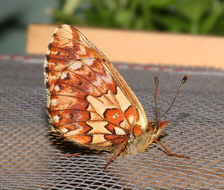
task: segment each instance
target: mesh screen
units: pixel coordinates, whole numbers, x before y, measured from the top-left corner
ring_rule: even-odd
[[[27,64],[20,62],[1,60],[0,65],[0,153],[0,189],[108,189],[164,189],[183,188],[194,189],[199,188],[224,189],[224,143],[223,139],[224,129],[224,73],[219,74],[198,72],[191,75],[189,80],[184,87],[174,106],[166,118],[169,122],[160,141],[172,152],[189,156],[190,160],[168,156],[156,143],[142,154],[118,158],[103,172],[103,168],[112,155],[108,153],[86,153],[82,155],[73,157],[65,157],[65,155],[79,151],[73,144],[65,142],[50,132],[45,111],[45,89],[43,79],[43,64]],[[159,114],[166,110],[172,99],[183,76],[183,73],[173,72],[159,72],[146,70],[130,69],[120,67],[120,71],[142,103],[150,119],[154,118],[154,75],[158,74],[160,81],[160,88],[158,100]]]

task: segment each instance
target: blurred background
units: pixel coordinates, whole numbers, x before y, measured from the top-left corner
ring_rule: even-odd
[[[159,31],[177,33],[184,33],[204,35],[209,35],[224,36],[224,0],[130,0],[46,0],[0,0],[1,5],[0,10],[0,53],[25,53],[27,26],[32,23],[49,24],[60,24],[64,23],[82,26],[90,26],[105,28],[112,28],[129,30]]]

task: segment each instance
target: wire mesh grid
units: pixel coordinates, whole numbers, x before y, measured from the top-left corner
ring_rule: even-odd
[[[0,60],[0,67],[0,152],[0,189],[103,189],[180,189],[184,188],[191,189],[207,188],[212,189],[224,189],[224,143],[223,139],[224,129],[224,76],[208,75],[190,75],[190,79],[180,96],[166,118],[170,122],[164,131],[164,135],[160,140],[172,152],[189,156],[190,160],[168,156],[158,145],[154,144],[143,153],[126,157],[118,158],[103,172],[103,167],[111,156],[111,153],[87,153],[74,157],[65,157],[65,155],[78,151],[76,146],[71,143],[65,142],[50,132],[45,111],[45,88],[43,83],[42,64],[28,64]],[[171,72],[157,72],[140,70],[120,69],[120,71],[141,101],[149,118],[154,118],[154,86],[153,75],[158,74],[160,81],[160,90],[158,100],[159,114],[165,111],[175,93],[183,74]]]

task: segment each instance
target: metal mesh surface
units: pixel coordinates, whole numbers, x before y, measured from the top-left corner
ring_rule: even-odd
[[[19,62],[0,60],[0,158],[0,189],[108,189],[176,189],[180,188],[197,189],[201,188],[218,189],[224,189],[224,142],[223,138],[224,130],[224,74],[218,75],[210,73],[205,74],[195,73],[190,78],[167,117],[169,123],[164,131],[165,135],[160,141],[172,152],[189,156],[190,160],[167,156],[156,143],[143,153],[133,156],[118,158],[103,172],[103,168],[112,154],[107,153],[85,154],[74,157],[65,157],[65,155],[75,152],[76,147],[59,139],[50,133],[45,110],[45,104],[46,98],[42,72],[43,64],[27,64]],[[154,118],[154,84],[153,75],[158,74],[160,81],[160,88],[158,100],[159,114],[166,110],[172,99],[183,76],[183,73],[173,72],[158,72],[146,70],[128,69],[119,68],[119,70],[143,104],[149,118]]]

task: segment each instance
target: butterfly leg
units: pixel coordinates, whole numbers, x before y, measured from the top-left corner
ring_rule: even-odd
[[[180,155],[173,153],[170,152],[158,139],[155,139],[155,140],[159,145],[163,147],[163,148],[166,152],[168,155],[179,157],[184,158],[188,158],[189,160],[189,157],[187,156]]]
[[[120,152],[125,145],[126,145],[128,141],[128,137],[127,140],[126,138],[114,153],[110,160],[108,161],[104,168],[105,171],[106,169],[109,165],[115,158]]]
[[[65,155],[65,157],[69,157],[76,156],[81,154],[83,153],[73,153],[75,154],[71,154]]]

